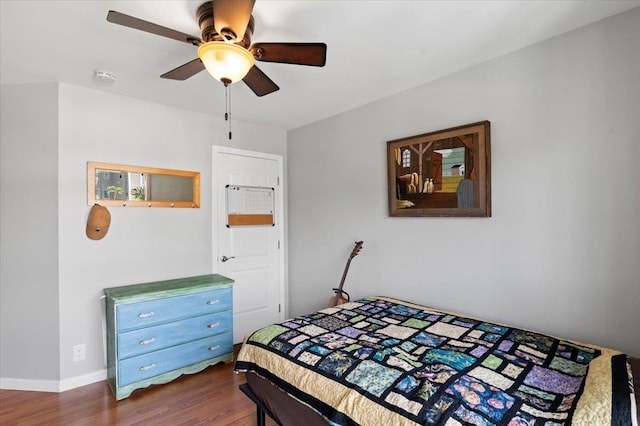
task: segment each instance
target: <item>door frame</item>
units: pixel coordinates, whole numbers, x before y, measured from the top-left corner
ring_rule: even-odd
[[[287,310],[286,299],[285,284],[287,280],[287,271],[285,263],[285,232],[286,224],[284,220],[285,216],[284,208],[284,161],[282,155],[247,150],[222,146],[212,145],[212,232],[211,236],[212,246],[212,253],[213,273],[218,273],[218,259],[220,255],[218,251],[217,227],[219,218],[218,213],[218,200],[224,200],[225,193],[218,181],[216,166],[217,161],[220,155],[228,154],[262,159],[276,161],[278,169],[278,190],[275,191],[275,222],[281,226],[276,226],[277,230],[277,237],[280,244],[278,252],[278,268],[280,269],[278,286],[279,320],[283,321]]]

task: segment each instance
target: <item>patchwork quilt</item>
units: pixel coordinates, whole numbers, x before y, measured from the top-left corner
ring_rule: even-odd
[[[319,413],[331,424],[342,425],[370,424],[377,425],[538,425],[583,424],[587,425],[637,424],[630,414],[634,400],[629,383],[627,356],[613,350],[568,341],[525,330],[492,323],[389,298],[372,297],[329,308],[260,329],[246,339],[236,361],[235,372],[255,372]]]

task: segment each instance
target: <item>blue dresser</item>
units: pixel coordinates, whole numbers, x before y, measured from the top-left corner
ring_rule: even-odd
[[[229,362],[233,360],[232,291],[233,280],[217,274],[199,276],[103,289],[106,297],[107,355],[108,382],[118,400],[128,397],[136,389],[169,382],[184,373],[194,373],[219,362]]]

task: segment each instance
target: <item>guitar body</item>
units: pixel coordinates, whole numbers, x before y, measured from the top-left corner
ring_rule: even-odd
[[[328,307],[332,307],[346,303],[349,301],[349,295],[345,292],[344,291],[340,292],[337,291],[339,289],[334,289],[334,291],[336,291],[336,295],[330,298],[328,305]],[[346,295],[346,298],[343,296]]]
[[[333,307],[348,302],[350,298],[349,294],[345,291],[343,289],[344,282],[350,265],[351,260],[358,254],[362,247],[364,241],[357,241],[353,250],[348,259],[339,287],[333,289],[335,295],[330,298],[328,305],[328,307]]]

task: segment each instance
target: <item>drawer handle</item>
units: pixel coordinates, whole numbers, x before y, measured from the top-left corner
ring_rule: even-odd
[[[217,323],[208,324],[207,327],[211,329],[214,328],[218,327],[220,324],[220,322],[215,322]]]
[[[157,365],[153,363],[153,364],[148,365],[140,367],[139,370],[142,371],[146,371],[151,369],[155,367]]]
[[[220,347],[220,345],[216,345],[216,346],[209,347],[208,350],[210,351],[214,351],[219,349]]]
[[[141,345],[146,345],[155,342],[155,337],[150,338],[146,339],[139,341],[140,346]]]
[[[211,300],[207,301],[207,305],[215,305],[220,303],[220,300],[218,299],[214,300]]]
[[[154,313],[153,311],[149,311],[151,312],[141,313],[137,316],[140,318],[146,318],[150,317],[154,315]]]

